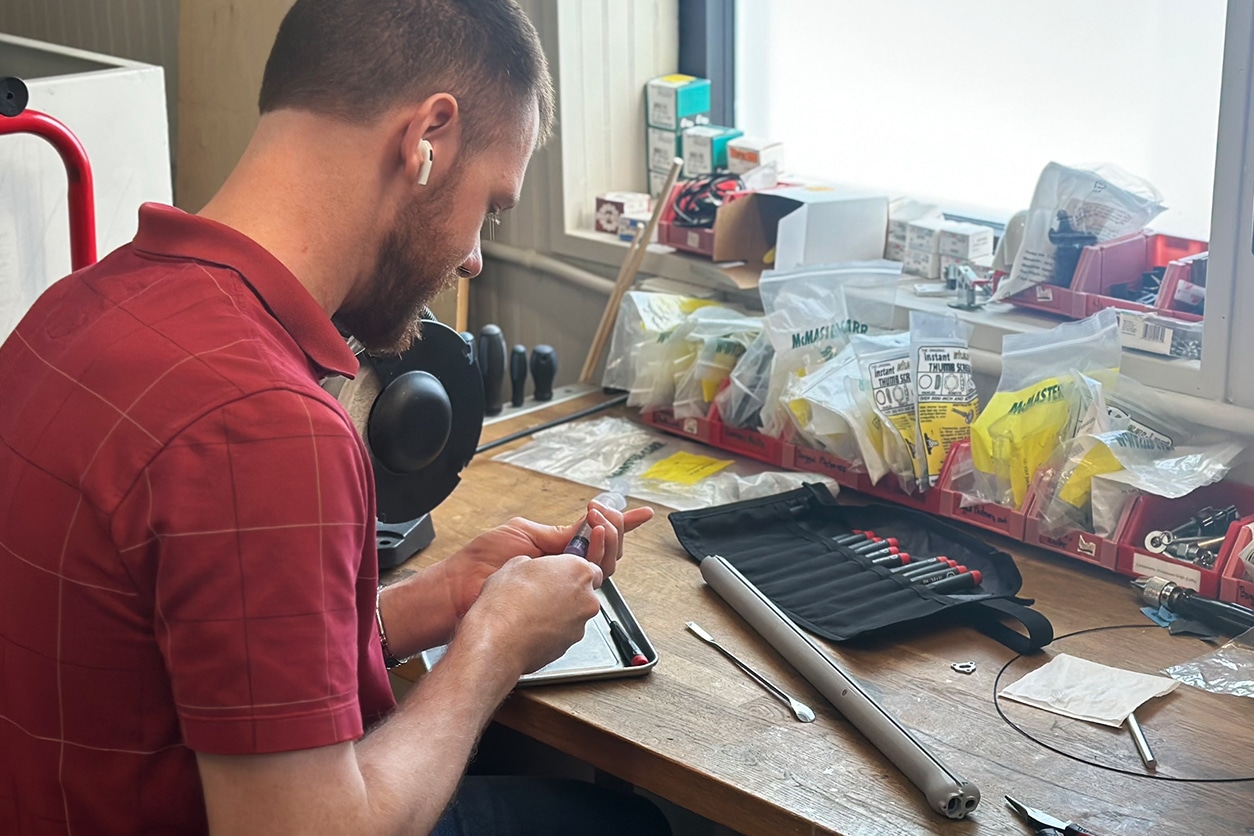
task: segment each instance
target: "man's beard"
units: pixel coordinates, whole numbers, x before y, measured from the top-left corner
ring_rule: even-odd
[[[396,223],[384,238],[378,253],[373,277],[360,293],[350,296],[336,313],[336,321],[363,344],[370,353],[381,355],[402,353],[420,336],[421,318],[427,304],[440,292],[453,284],[461,257],[450,255],[445,249],[449,236],[449,225],[431,207],[441,202],[434,193],[420,200],[415,198],[400,212]]]

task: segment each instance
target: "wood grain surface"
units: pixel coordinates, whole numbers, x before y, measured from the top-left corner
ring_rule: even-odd
[[[1148,778],[1127,731],[1098,726],[1002,700],[1005,716],[1045,744],[1112,769],[1083,764],[1023,737],[998,716],[993,699],[995,677],[1015,654],[974,630],[959,628],[854,645],[826,644],[833,657],[946,764],[980,788],[982,804],[966,821],[950,821],[929,810],[921,793],[703,583],[698,568],[679,546],[661,506],[654,520],[631,535],[614,580],[660,655],[656,669],[647,678],[518,689],[499,710],[497,721],[743,834],[980,834],[1031,833],[1002,801],[1005,794],[1101,834],[1254,834],[1254,783],[1189,783]],[[1024,579],[1023,595],[1033,597],[1060,637],[1042,654],[1012,662],[1002,678],[1003,687],[1061,652],[1148,674],[1211,652],[1200,640],[1173,636],[1147,621],[1126,578],[982,532],[988,542],[1014,554]],[[1196,779],[1254,777],[1254,699],[1218,696],[1185,686],[1138,709],[1138,717],[1159,761],[1159,778]],[[575,521],[595,489],[490,460],[500,449],[478,457],[464,472],[462,484],[433,514],[437,536],[433,545],[397,572],[415,571],[450,554],[475,534],[516,514],[547,522]],[[693,619],[733,651],[818,712],[817,723],[801,724],[776,700],[683,627]],[[485,429],[483,442],[588,405],[598,395]],[[951,663],[971,660],[978,666],[970,676],[954,672]],[[1113,625],[1136,626],[1064,637],[1068,633]],[[399,671],[411,680],[422,674],[417,662]]]

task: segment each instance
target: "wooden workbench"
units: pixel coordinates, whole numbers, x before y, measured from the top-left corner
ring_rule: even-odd
[[[1003,802],[1004,794],[1103,834],[1246,834],[1254,832],[1254,783],[1188,783],[1148,778],[1128,734],[1005,701],[1001,707],[1009,719],[1058,750],[1132,773],[1125,774],[1080,763],[1023,737],[998,716],[993,699],[995,677],[1015,654],[973,629],[959,628],[857,646],[828,644],[834,657],[947,764],[981,789],[983,801],[969,820],[952,822],[929,810],[920,792],[709,589],[676,540],[661,506],[654,521],[631,534],[614,580],[660,655],[656,669],[646,678],[520,689],[500,708],[498,722],[743,834],[1030,834]],[[1111,573],[981,532],[990,543],[1014,554],[1024,579],[1023,593],[1052,620],[1057,636],[1109,625],[1140,625],[1058,639],[1040,655],[1015,661],[1004,674],[1003,686],[1062,652],[1133,670],[1150,672],[1206,654],[1210,647],[1195,639],[1170,636],[1140,614],[1134,588]],[[1142,707],[1137,714],[1160,763],[1158,776],[1185,779],[1254,777],[1254,699],[1218,696],[1184,686]],[[500,449],[478,457],[463,473],[463,483],[433,514],[437,535],[434,545],[398,571],[411,571],[445,557],[481,530],[517,514],[549,523],[576,520],[594,489],[490,460]],[[818,712],[815,724],[798,724],[783,706],[683,627],[692,619]],[[484,442],[585,405],[569,404],[485,429]],[[952,662],[976,661],[977,672],[966,676],[950,669]],[[417,662],[400,669],[410,679],[420,674]]]

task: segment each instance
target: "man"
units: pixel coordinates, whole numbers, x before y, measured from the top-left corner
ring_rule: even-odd
[[[440,565],[377,594],[373,483],[361,442],[343,409],[319,387],[319,379],[358,367],[331,318],[377,353],[398,351],[417,335],[420,308],[457,276],[479,272],[482,221],[514,205],[530,154],[552,125],[552,83],[534,30],[512,0],[298,0],[282,24],[263,79],[260,124],[238,167],[198,217],[155,205],[143,207],[135,241],[46,291],[0,350],[0,818],[2,833],[422,833],[437,825],[484,725],[519,677],[564,653],[598,609],[594,591],[621,554],[622,535],[652,516],[591,506],[588,560],[560,554],[574,529],[516,520],[483,534]],[[383,662],[450,640],[447,656],[395,707]],[[619,826],[653,827],[658,814],[626,807]],[[591,832],[619,832],[605,822],[587,822]]]

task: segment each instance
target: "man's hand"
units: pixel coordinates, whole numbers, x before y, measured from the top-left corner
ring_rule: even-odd
[[[594,591],[603,582],[603,575],[596,565],[574,555],[558,555],[542,558],[520,556],[510,559],[486,580],[474,608],[463,621],[453,642],[454,649],[463,641],[485,641],[499,655],[503,666],[516,662],[519,675],[537,670],[560,656],[571,646],[583,638],[587,621],[597,614],[600,605]]]
[[[561,554],[583,522],[562,526],[550,526],[517,517],[480,535],[445,561],[450,597],[457,618],[463,618],[478,597],[485,580],[511,558],[520,555],[535,557]],[[653,517],[651,508],[640,508],[619,512],[589,501],[586,519],[592,527],[586,559],[599,567],[606,578],[612,575],[622,554],[624,533],[635,529]]]
[[[447,641],[458,621],[465,617],[478,598],[486,580],[511,559],[520,556],[531,558],[560,554],[583,522],[562,526],[545,525],[521,518],[515,518],[502,525],[483,533],[450,557],[412,578],[389,587],[382,597],[383,614],[392,651],[399,656],[405,656]],[[589,501],[586,519],[592,527],[586,560],[596,565],[607,578],[612,573],[622,555],[623,535],[653,518],[652,508],[639,508],[620,513]]]

